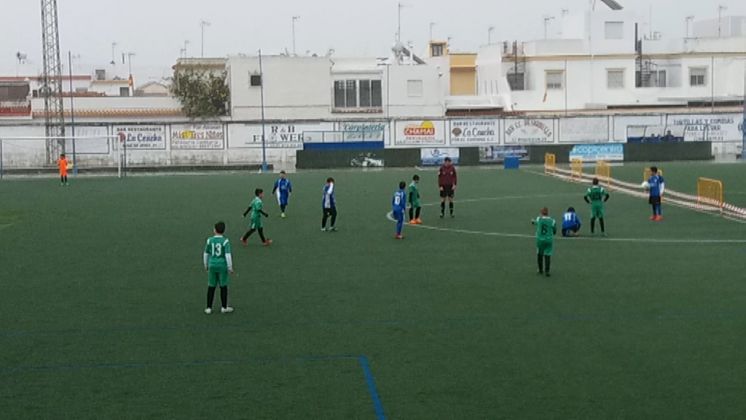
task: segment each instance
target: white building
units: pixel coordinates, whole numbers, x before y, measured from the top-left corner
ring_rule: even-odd
[[[525,42],[509,42],[484,48],[479,55],[494,56],[496,49],[501,49],[502,61],[501,74],[509,86],[510,103],[515,111],[553,111],[640,107],[703,105],[732,105],[744,97],[744,70],[746,66],[746,18],[731,17],[723,18],[719,38],[717,24],[711,21],[695,22],[693,36],[686,38],[662,38],[660,34],[642,35],[636,22],[643,22],[634,13],[625,11],[595,10],[577,16],[567,15],[562,20],[562,34],[559,38]],[[494,86],[480,81],[480,95],[494,94]],[[494,72],[479,71],[480,77],[494,78]],[[485,85],[493,89],[488,92]],[[498,89],[499,94],[507,93]]]
[[[236,56],[229,58],[227,65],[231,92],[231,116],[233,120],[257,120],[261,119],[263,86],[265,118],[269,120],[333,120],[436,117],[444,115],[444,81],[438,67],[426,64],[400,63],[387,59],[318,57],[263,56],[261,72],[258,57]]]

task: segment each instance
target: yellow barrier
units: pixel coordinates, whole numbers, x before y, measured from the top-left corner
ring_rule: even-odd
[[[551,153],[546,153],[545,156],[545,162],[544,166],[545,170],[545,173],[552,173],[556,171],[556,155]]]
[[[716,206],[722,209],[724,202],[724,187],[722,181],[708,178],[699,178],[697,182],[697,198],[698,204],[702,204]]]
[[[571,160],[571,177],[574,178],[582,179],[583,175],[583,161],[582,159],[578,159],[577,158]]]
[[[595,174],[598,179],[599,179],[600,183],[610,186],[611,184],[611,167],[608,162],[602,161],[598,161],[596,165],[596,169]]]

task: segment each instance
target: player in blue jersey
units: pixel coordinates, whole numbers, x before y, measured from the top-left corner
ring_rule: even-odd
[[[579,236],[579,231],[582,225],[581,221],[574,208],[573,207],[569,207],[563,217],[562,228],[562,237],[574,237]]]
[[[395,193],[392,200],[392,212],[396,222],[396,232],[395,239],[403,239],[402,231],[404,222],[406,206],[407,206],[405,187],[407,187],[406,182],[403,181],[399,183],[399,189]]]
[[[658,167],[651,167],[651,174],[652,174],[648,180],[649,198],[649,203],[652,207],[653,214],[650,219],[650,220],[658,222],[663,220],[662,213],[662,199],[665,189],[665,182],[662,176],[658,174]]]
[[[322,232],[331,231],[333,232],[337,230],[336,225],[337,214],[335,190],[335,180],[330,177],[327,180],[323,188],[322,207],[323,212],[322,221]],[[327,222],[330,218],[330,226],[327,230]]]
[[[287,178],[286,172],[284,170],[280,172],[280,178],[276,180],[273,188],[272,194],[276,196],[281,210],[281,217],[286,219],[286,210],[289,203],[289,198],[292,193],[292,183]]]

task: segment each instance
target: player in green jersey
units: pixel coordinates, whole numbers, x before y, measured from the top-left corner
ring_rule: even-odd
[[[228,295],[229,273],[233,273],[233,265],[231,247],[229,240],[223,236],[226,228],[224,222],[218,222],[214,227],[214,236],[208,239],[204,250],[203,259],[204,267],[208,274],[207,306],[204,312],[208,315],[212,313],[212,309],[216,288],[220,286],[221,304],[222,304],[221,313],[229,313],[233,312],[233,308],[228,305]]]
[[[603,237],[605,236],[604,203],[609,200],[610,196],[608,192],[603,187],[599,185],[599,178],[593,178],[593,184],[587,191],[584,200],[591,205],[591,234],[594,234],[595,230],[595,222],[598,218]]]
[[[537,260],[538,266],[538,273],[550,277],[551,261],[551,257],[553,254],[553,246],[554,236],[557,232],[556,221],[549,216],[549,211],[546,207],[541,209],[541,214],[532,222],[536,227]]]
[[[418,186],[420,179],[419,175],[414,175],[413,181],[409,186],[408,193],[408,197],[410,206],[409,211],[409,223],[415,225],[421,224],[422,222],[420,218],[421,214],[421,205],[420,198],[421,198]]]
[[[248,239],[253,233],[258,232],[261,240],[265,247],[272,244],[272,241],[265,238],[262,220],[262,216],[269,217],[269,214],[263,211],[263,203],[262,199],[264,194],[262,189],[255,189],[255,197],[243,215],[244,218],[250,214],[250,225],[249,230],[242,236],[241,241],[245,246],[248,245]]]

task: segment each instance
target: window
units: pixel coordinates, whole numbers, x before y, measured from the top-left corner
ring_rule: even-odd
[[[262,76],[260,75],[250,75],[250,86],[255,87],[262,86]]]
[[[380,80],[339,80],[334,82],[334,108],[342,109],[345,108],[380,108],[382,105],[382,84]]]
[[[95,77],[97,81],[101,81],[106,80],[106,70],[104,69],[96,69],[95,72]]]
[[[657,73],[656,87],[666,87],[667,85],[667,74],[665,70],[659,70]]]
[[[407,93],[408,97],[423,97],[423,80],[407,80]]]
[[[624,23],[617,21],[606,21],[605,24],[605,39],[610,40],[615,40],[624,39]]]
[[[126,97],[130,96],[130,91],[129,87],[120,87],[120,91],[119,89],[120,95],[122,97]]]
[[[694,87],[697,86],[705,86],[706,82],[707,68],[701,67],[703,68],[690,68],[690,86]]]
[[[506,76],[511,90],[514,91],[520,91],[525,90],[525,73],[510,73]]]
[[[546,71],[546,90],[559,90],[563,89],[564,83],[564,71],[559,71],[554,70],[550,71]]]
[[[607,69],[607,85],[608,89],[623,89],[625,85],[624,80],[624,69]]]
[[[434,43],[432,44],[431,45],[431,57],[440,57],[444,55],[444,44],[440,43]]]

